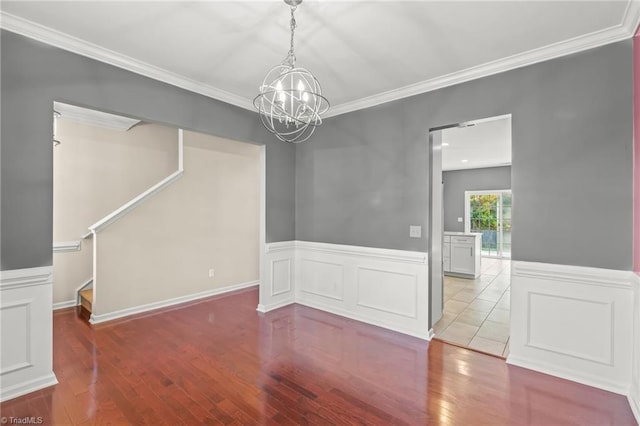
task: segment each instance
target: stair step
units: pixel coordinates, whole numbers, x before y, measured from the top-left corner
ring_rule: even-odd
[[[93,289],[85,289],[87,290],[83,290],[79,293],[81,301],[81,306],[85,309],[90,313],[92,312],[93,293]]]

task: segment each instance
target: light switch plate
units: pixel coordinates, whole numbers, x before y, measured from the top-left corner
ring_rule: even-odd
[[[409,236],[412,238],[421,238],[421,226],[417,225],[410,225],[409,230]]]
[[[458,223],[462,223],[463,222],[463,218],[462,217],[458,217],[457,220]]]

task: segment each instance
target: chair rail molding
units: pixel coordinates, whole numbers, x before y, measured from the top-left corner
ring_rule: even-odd
[[[80,239],[75,241],[54,242],[53,247],[53,253],[69,252],[80,251],[81,249],[81,243]]]
[[[52,295],[53,267],[41,267],[4,271],[0,272],[0,302],[1,334],[0,380],[2,384],[0,391],[0,401],[11,399],[56,384],[57,380],[52,367]]]
[[[512,266],[511,299],[511,327],[510,352],[507,363],[535,370],[625,395],[629,394],[631,386],[633,347],[632,343],[634,306],[632,281],[634,275],[629,271],[621,271],[575,266],[513,261]]]

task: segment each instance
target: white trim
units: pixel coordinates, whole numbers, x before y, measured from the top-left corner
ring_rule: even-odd
[[[70,300],[62,302],[53,303],[52,308],[54,311],[71,307],[73,307],[77,306],[77,303],[75,299],[74,300]]]
[[[512,276],[534,278],[545,280],[555,280],[573,283],[586,284],[603,287],[610,287],[628,290],[632,289],[632,280],[634,273],[630,271],[625,271],[604,269],[578,266],[541,263],[534,262],[512,261]]]
[[[126,203],[116,210],[103,218],[89,227],[89,230],[95,233],[100,231],[107,226],[114,222],[147,199],[164,189],[178,179],[183,175],[183,171],[177,171],[133,199]]]
[[[565,379],[622,395],[628,395],[629,388],[616,381],[608,381],[599,377],[592,376],[585,373],[579,374],[574,370],[570,370],[551,364],[520,356],[509,354],[506,361],[508,364],[540,372]]]
[[[76,241],[54,242],[53,245],[53,253],[80,251],[81,249],[81,240]]]
[[[214,289],[189,295],[183,296],[124,309],[117,311],[99,315],[91,314],[90,324],[96,324],[133,315],[147,312],[184,303],[227,293],[259,285],[259,281],[252,281],[244,283]]]
[[[60,113],[59,119],[72,121],[93,126],[95,126],[122,131],[127,131],[137,124],[141,122],[141,120],[108,113],[59,102],[54,101],[54,110]]]
[[[635,301],[634,305],[635,309],[634,314],[634,345],[632,361],[633,369],[630,390],[628,396],[628,400],[637,422],[640,424],[640,273],[633,273],[632,280],[632,284],[634,287],[634,293]]]
[[[286,300],[279,302],[267,305],[261,304],[258,305],[256,310],[261,313],[264,313],[272,311],[280,308],[286,306],[297,303],[295,301],[295,300],[290,299],[292,300]]]
[[[632,0],[628,4],[621,23],[604,29],[479,65],[389,91],[333,106],[323,117],[327,118],[370,107],[504,72],[634,37],[640,18],[640,5],[638,1]],[[186,90],[204,95],[256,113],[252,100],[141,61],[6,12],[0,10],[0,28],[23,35],[47,44],[118,67]]]
[[[633,342],[634,315],[639,315],[633,301],[633,272],[579,266],[550,264],[512,260],[510,342],[510,350],[507,363],[531,369],[628,396],[632,396]]]
[[[306,299],[302,300],[297,299],[295,303],[334,314],[361,322],[369,324],[393,331],[425,340],[431,340],[433,334],[428,332],[424,333],[408,329],[406,327],[398,326],[381,321],[372,316],[367,315],[363,313],[355,313],[346,309],[342,309],[314,300],[314,301]]]
[[[265,250],[266,262],[260,292],[260,303],[256,309],[260,312],[266,312],[293,303],[297,303],[424,339],[432,338],[428,328],[428,275],[427,253],[302,241],[286,241],[268,244]],[[286,261],[293,267],[280,269],[276,278],[274,264]],[[275,296],[271,290],[277,279],[281,290]],[[361,271],[372,271],[377,274],[362,279]],[[373,292],[365,294],[372,297],[363,298],[363,284]],[[337,268],[326,269],[326,264]],[[290,284],[282,280],[290,280]]]
[[[20,269],[0,271],[0,289],[4,290],[9,289],[14,289],[33,286],[48,285],[52,285],[53,271],[52,266],[46,266],[44,267],[40,267]]]
[[[0,27],[4,29],[62,49],[157,80],[186,90],[204,95],[251,111],[255,111],[251,100],[178,74],[152,65],[67,34],[0,10]]]
[[[639,395],[640,393],[640,389],[636,389],[635,391],[632,389],[628,396],[627,394],[628,401],[637,423],[640,425],[640,399],[635,398],[634,399],[633,394]]]
[[[431,340],[435,337],[435,333],[433,328],[430,328],[428,331],[427,335],[426,340],[430,341]]]
[[[424,93],[493,75],[583,51],[608,44],[628,39],[634,36],[640,20],[640,2],[631,0],[628,4],[621,24],[552,44],[472,67],[389,91],[334,106],[325,114],[325,118],[331,117]]]
[[[183,142],[183,130],[178,128],[178,170],[172,174],[156,184],[95,223],[88,228],[93,233],[97,233],[107,226],[114,222],[146,200],[170,185],[184,174],[183,161],[183,151],[184,147]],[[94,250],[94,257],[96,256]]]
[[[184,132],[182,128],[178,129],[178,172],[180,172],[184,171]]]
[[[0,377],[0,401],[4,401],[53,385],[57,383],[52,367],[52,292],[53,270],[51,266],[9,270],[0,272],[0,293],[1,309],[4,317],[7,312],[13,311],[14,315],[11,320],[15,322],[1,336],[1,345],[17,345],[17,352],[10,356],[11,360],[4,360]]]
[[[401,250],[345,245],[325,243],[302,241],[297,240],[292,242],[295,249],[302,249],[307,251],[357,257],[375,258],[376,260],[407,263],[414,264],[426,264],[428,254],[424,252],[418,252]]]
[[[0,392],[0,402],[2,402],[21,396],[58,384],[55,374],[50,373],[41,377],[11,386],[7,388],[3,386]]]
[[[637,423],[640,424],[640,403],[635,401],[629,394],[628,399],[632,412],[633,413]]]
[[[265,253],[268,254],[275,253],[280,251],[291,250],[295,249],[296,245],[296,241],[285,241],[281,242],[275,242],[266,244],[265,249]]]

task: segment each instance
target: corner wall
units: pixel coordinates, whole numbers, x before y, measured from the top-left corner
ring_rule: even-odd
[[[296,240],[426,252],[428,248],[428,189],[430,185],[428,139],[429,128],[512,113],[513,256],[515,260],[595,267],[629,271],[632,267],[632,207],[633,160],[631,154],[633,141],[632,86],[633,82],[632,41],[627,40],[393,102],[327,119],[314,135],[313,142],[296,146]],[[422,225],[422,238],[409,238],[409,225]],[[608,226],[601,226],[604,217]]]
[[[264,130],[257,114],[163,83],[2,30],[0,34],[1,74],[1,120],[0,173],[2,214],[0,220],[1,241],[0,270],[7,270],[52,265],[52,142],[52,105],[55,100],[108,112],[139,118],[145,121],[165,124],[230,139],[266,145],[266,241],[286,241],[294,238],[294,175],[295,147],[281,143]]]

